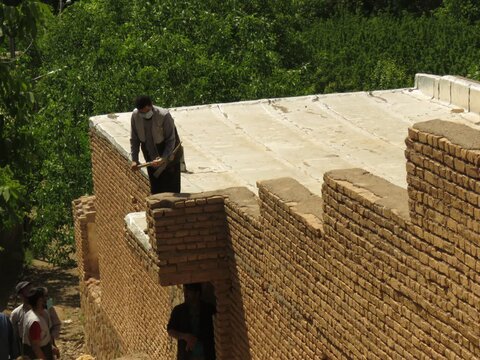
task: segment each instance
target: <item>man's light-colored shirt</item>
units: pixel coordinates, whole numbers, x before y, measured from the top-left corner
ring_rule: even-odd
[[[147,154],[144,155],[146,161],[151,161],[160,156],[164,158],[168,157],[173,151],[175,147],[175,128],[174,121],[170,113],[165,109],[153,106],[153,115],[151,119],[147,120],[142,118],[137,108],[133,111],[131,121],[131,132],[130,140],[132,161],[139,163],[139,159],[138,158],[140,145],[143,141]],[[156,146],[154,151],[151,146],[146,143],[149,138],[155,146],[165,141],[165,146],[162,154],[157,154]]]
[[[10,315],[10,320],[12,324],[15,338],[20,342],[18,343],[22,343],[23,327],[24,320],[25,316],[26,313],[31,309],[29,305],[23,304],[20,305],[14,309]]]

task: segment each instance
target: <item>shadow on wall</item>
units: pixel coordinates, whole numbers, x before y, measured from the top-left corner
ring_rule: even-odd
[[[0,310],[2,310],[6,307],[9,297],[13,290],[18,278],[22,272],[24,255],[22,244],[22,227],[19,226],[8,232],[4,233],[0,233]]]
[[[247,324],[243,305],[244,303],[241,290],[241,284],[238,272],[234,269],[238,269],[236,261],[233,255],[230,260],[231,272],[230,271],[232,287],[230,303],[231,301],[231,305],[230,313],[232,317],[235,316],[235,319],[232,318],[232,339],[236,344],[234,348],[236,353],[234,354],[236,359],[251,360],[250,346],[247,328]],[[235,307],[235,311],[233,311],[233,307]]]

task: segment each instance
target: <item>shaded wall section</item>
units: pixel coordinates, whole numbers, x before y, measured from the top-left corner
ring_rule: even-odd
[[[147,347],[152,350],[149,355],[171,355],[177,345],[165,335],[166,320],[174,303],[179,303],[182,292],[176,287],[163,287],[151,277],[148,266],[138,255],[139,248],[128,243],[129,235],[124,218],[128,213],[145,209],[145,199],[149,192],[148,180],[142,173],[131,171],[128,161],[113,147],[109,141],[93,130],[91,134],[93,176],[95,197],[78,199],[74,206],[78,260],[80,270],[82,303],[86,317],[86,336],[87,348],[100,359],[111,359],[115,356],[137,352]],[[88,262],[91,257],[88,229],[92,230],[92,220],[95,225],[95,244],[98,251],[98,272],[93,274],[89,271]],[[97,280],[94,286],[86,286],[88,278]],[[109,331],[97,332],[101,322]],[[90,321],[95,325],[89,326]]]
[[[385,359],[467,359],[480,357],[480,331],[478,327],[480,302],[480,190],[478,169],[480,162],[480,133],[466,126],[434,120],[410,128],[406,144],[408,190],[398,187],[361,169],[337,170],[325,173],[321,199],[293,179],[285,178],[258,182],[259,197],[242,187],[197,194],[162,194],[146,198],[146,181],[129,172],[126,160],[117,156],[109,144],[93,134],[96,222],[99,254],[101,296],[94,302],[102,316],[86,316],[87,330],[92,322],[103,323],[118,339],[120,353],[144,352],[154,358],[173,358],[175,349],[165,330],[170,310],[181,300],[178,285],[195,281],[212,282],[216,298],[215,339],[218,359]],[[142,206],[146,209],[145,229],[135,232],[124,218],[128,212],[141,210]],[[117,181],[101,164],[116,163]],[[108,358],[106,350],[97,346],[97,357]],[[137,207],[133,206],[130,194],[138,194]],[[79,258],[85,257],[86,248],[79,246]],[[91,301],[83,305],[93,315]],[[86,291],[81,297],[89,299],[93,293]],[[76,218],[81,218],[77,205]],[[90,337],[92,344],[99,340]]]
[[[6,308],[10,294],[14,291],[14,288],[23,269],[24,258],[23,239],[23,227],[19,225],[7,231],[0,232],[0,311]]]

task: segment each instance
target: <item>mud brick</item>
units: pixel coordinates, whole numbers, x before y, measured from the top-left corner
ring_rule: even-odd
[[[428,144],[427,135],[429,134],[422,132],[418,132],[418,141],[424,144]]]
[[[198,206],[199,205],[205,205],[207,202],[207,200],[203,198],[199,198],[201,199],[196,199],[194,200],[196,205]]]
[[[223,204],[224,202],[224,197],[222,196],[210,196],[212,197],[208,197],[206,200],[208,204]]]
[[[223,212],[224,210],[224,205],[219,203],[214,203],[216,204],[209,204],[204,207],[204,212],[208,213],[215,212]]]
[[[182,216],[187,210],[183,208],[175,208],[173,209],[167,208],[165,209],[164,209],[166,218],[167,217],[175,217]]]
[[[197,204],[195,199],[189,199],[184,201],[185,207],[195,207]]]
[[[186,206],[185,203],[185,201],[176,201],[174,204],[174,208],[178,209],[183,208]]]

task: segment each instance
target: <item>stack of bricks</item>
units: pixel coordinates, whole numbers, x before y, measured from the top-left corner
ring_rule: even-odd
[[[203,193],[192,195],[177,194],[173,195],[167,193],[150,196],[147,200],[147,221],[149,225],[149,235],[152,248],[158,256],[159,276],[159,282],[163,285],[170,285],[219,280],[228,278],[228,273],[226,257],[226,222],[224,208],[224,197],[215,193]]]
[[[74,227],[77,253],[77,261],[80,278],[82,280],[86,280],[91,277],[98,278],[98,251],[93,243],[97,239],[92,239],[95,225],[95,208],[94,204],[95,198],[94,196],[85,196],[73,201],[72,205],[74,222]]]

